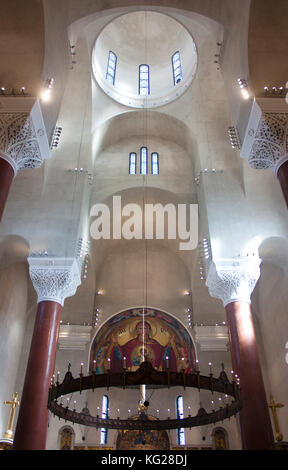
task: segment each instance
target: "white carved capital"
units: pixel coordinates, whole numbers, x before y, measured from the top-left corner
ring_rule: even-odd
[[[28,168],[39,168],[45,159],[50,157],[50,150],[40,106],[37,101],[30,112],[24,111],[19,112],[6,109],[0,111],[0,157],[8,162],[12,167],[16,176],[18,170]]]
[[[208,274],[206,284],[212,297],[222,300],[224,307],[233,302],[244,302],[251,303],[250,297],[260,276],[260,259],[252,257],[238,260],[232,259],[219,259],[211,263]]]
[[[266,99],[258,100],[258,103],[254,101],[241,152],[241,156],[247,160],[251,168],[256,169],[271,169],[275,171],[276,175],[281,165],[287,161],[288,149],[288,136],[287,132],[288,126],[288,108],[285,100],[279,99]]]
[[[45,301],[55,301],[63,306],[66,298],[72,296],[76,293],[77,288],[81,283],[81,277],[79,267],[77,260],[73,258],[69,259],[53,258],[34,258],[32,257],[28,259],[29,263],[30,276],[34,287],[38,295],[38,303]]]

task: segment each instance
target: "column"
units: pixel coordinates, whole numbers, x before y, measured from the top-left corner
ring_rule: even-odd
[[[10,109],[15,111],[9,112],[9,106],[4,107],[4,111],[0,111],[0,223],[3,214],[11,185],[14,178],[20,169],[33,168],[39,168],[42,164],[44,160],[50,156],[50,150],[40,107],[37,101],[30,112],[27,111],[15,112],[16,103],[18,98],[5,98],[10,104]]]
[[[260,364],[250,303],[250,296],[260,275],[259,260],[255,258],[242,260],[218,260],[211,264],[206,282],[211,296],[222,300],[226,311],[233,371],[240,377],[240,383],[243,408],[240,413],[240,422],[243,450],[272,450],[274,446],[274,441],[268,406]]]
[[[49,389],[55,366],[56,352],[62,307],[66,298],[74,295],[81,281],[78,263],[75,259],[29,258],[31,280],[38,295],[38,306],[23,390],[14,440],[14,450],[45,450],[48,424],[48,410],[47,406]]]
[[[288,107],[285,99],[275,98],[258,99],[259,104],[255,101],[252,108],[241,152],[241,157],[246,159],[252,169],[269,169],[273,171],[279,182],[288,208],[288,136]]]

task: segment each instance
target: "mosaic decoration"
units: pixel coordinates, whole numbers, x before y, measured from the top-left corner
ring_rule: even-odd
[[[161,431],[151,430],[125,430],[123,431],[119,431],[118,433],[116,445],[116,450],[169,450],[170,448],[168,433],[162,430]],[[146,418],[152,420],[156,418],[147,416],[149,417]],[[134,417],[136,418],[131,419],[138,419],[138,417]]]
[[[196,365],[195,349],[191,337],[185,328],[174,318],[168,314],[157,310],[140,308],[128,310],[118,314],[109,320],[100,330],[92,343],[90,355],[90,372],[95,371],[97,375],[107,372],[109,368],[112,373],[122,371],[124,358],[127,370],[133,372],[138,369],[144,356],[146,361],[151,363],[154,369],[161,371],[166,370],[168,364],[170,371],[179,372],[183,370],[187,373],[193,373]]]

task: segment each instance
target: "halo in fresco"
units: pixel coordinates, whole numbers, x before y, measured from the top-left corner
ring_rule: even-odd
[[[194,373],[196,364],[196,358],[194,345],[189,334],[182,324],[168,314],[160,311],[151,309],[136,308],[121,312],[109,320],[100,330],[93,341],[90,353],[90,372],[95,371],[97,375],[107,372],[110,358],[110,372],[122,372],[124,357],[126,362],[126,368],[130,371],[135,371],[139,368],[143,357],[152,364],[155,369],[159,371],[166,370],[168,364],[170,370],[175,372],[184,370],[188,373]]]

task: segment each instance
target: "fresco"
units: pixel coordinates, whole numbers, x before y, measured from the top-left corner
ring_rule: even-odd
[[[128,371],[136,371],[144,358],[152,364],[154,368],[160,371],[166,370],[168,365],[171,371],[180,371],[184,370],[188,373],[193,373],[196,364],[195,349],[189,333],[175,318],[158,310],[137,308],[124,311],[110,319],[100,330],[93,341],[90,354],[90,372],[94,371],[98,374],[106,373],[109,368],[113,372],[122,372],[124,357]]]

